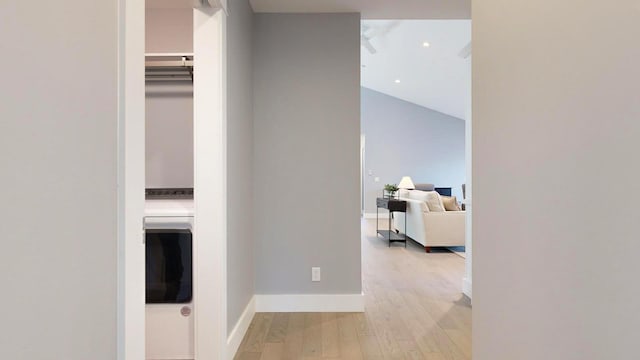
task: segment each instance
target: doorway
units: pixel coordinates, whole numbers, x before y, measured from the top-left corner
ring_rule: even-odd
[[[471,146],[470,140],[471,62],[470,56],[471,24],[470,20],[364,20],[361,27],[362,133],[367,135],[361,181],[363,185],[364,211],[362,233],[363,278],[365,295],[383,299],[381,311],[395,311],[385,303],[401,303],[424,311],[429,315],[418,324],[413,319],[423,314],[404,314],[397,326],[405,329],[412,341],[419,342],[412,334],[427,330],[443,334],[442,343],[434,345],[437,352],[458,351],[441,355],[471,358],[471,242],[470,230]],[[447,330],[436,325],[427,329],[420,324],[433,323],[433,319],[448,319],[457,336],[446,336]],[[434,209],[430,209],[431,200],[435,200]],[[393,189],[392,195],[384,188]],[[395,269],[383,272],[378,269]],[[393,296],[384,295],[389,290]],[[418,348],[418,352],[430,350]]]
[[[226,235],[224,231],[226,219],[226,163],[223,154],[226,149],[225,128],[225,35],[225,13],[219,8],[207,6],[191,9],[193,2],[174,2],[178,8],[187,6],[192,22],[194,65],[198,73],[194,80],[194,171],[195,205],[194,238],[204,240],[193,244],[193,296],[197,312],[194,330],[194,359],[223,359],[226,353]],[[145,247],[141,230],[143,226],[145,187],[145,29],[145,9],[163,2],[152,0],[120,1],[120,3],[120,32],[119,45],[121,57],[119,63],[119,170],[119,255],[118,358],[122,360],[145,359]]]

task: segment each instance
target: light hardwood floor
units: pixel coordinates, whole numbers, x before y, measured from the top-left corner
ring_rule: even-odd
[[[375,221],[363,221],[362,253],[363,259],[363,287],[365,295],[365,313],[257,313],[254,318],[235,358],[241,360],[258,359],[404,359],[451,360],[471,360],[471,308],[467,300],[461,293],[461,284],[464,271],[464,259],[446,250],[435,249],[428,255],[423,248],[410,242],[405,249],[399,242],[389,248],[384,240],[375,236]]]

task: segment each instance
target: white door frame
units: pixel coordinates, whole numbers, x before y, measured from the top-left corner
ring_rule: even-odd
[[[212,360],[225,359],[233,354],[227,354],[226,297],[226,81],[226,14],[214,8],[194,9],[194,49],[197,72],[194,83],[195,175],[195,230],[196,244],[194,261],[196,282],[194,287],[195,341],[196,360]],[[145,92],[144,67],[145,40],[145,0],[118,0],[118,147],[118,237],[117,360],[145,360],[145,273],[143,230],[145,176]]]
[[[360,198],[361,206],[361,217],[364,218],[366,213],[365,200],[365,185],[366,177],[365,160],[366,152],[365,154],[366,144],[366,138],[365,134],[361,134],[360,139],[361,139],[360,144],[360,187],[361,187],[360,191],[361,199]]]
[[[145,356],[145,251],[143,240],[144,193],[145,181],[145,81],[144,77],[145,29],[145,0],[118,0],[118,161],[117,166],[118,182],[118,235],[117,239],[118,259],[117,273],[118,278],[117,301],[117,360],[142,360]]]
[[[473,241],[472,236],[473,216],[472,193],[473,195],[472,160],[472,83],[472,67],[471,42],[468,46],[469,52],[465,60],[467,64],[466,70],[468,73],[468,87],[466,97],[465,132],[465,169],[466,173],[465,204],[466,215],[465,226],[465,251],[466,255],[465,260],[465,273],[462,283],[462,292],[470,299],[472,299],[472,273]]]
[[[194,154],[195,222],[194,271],[195,356],[195,360],[209,360],[226,359],[227,329],[227,278],[226,274],[227,204],[227,141],[226,96],[226,14],[218,9],[210,8],[196,8],[194,12]]]

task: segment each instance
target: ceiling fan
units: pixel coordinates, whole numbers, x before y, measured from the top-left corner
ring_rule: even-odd
[[[382,37],[388,34],[392,30],[400,24],[400,21],[395,21],[389,21],[379,25],[375,25],[371,23],[363,24],[361,28],[361,46],[362,46],[369,51],[369,53],[373,54],[377,53],[377,49],[372,45],[371,40],[377,37]]]

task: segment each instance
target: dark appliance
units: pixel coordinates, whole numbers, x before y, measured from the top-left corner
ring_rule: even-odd
[[[187,303],[191,302],[193,291],[193,268],[192,235],[191,230],[181,229],[146,229],[146,304],[168,303]]]

